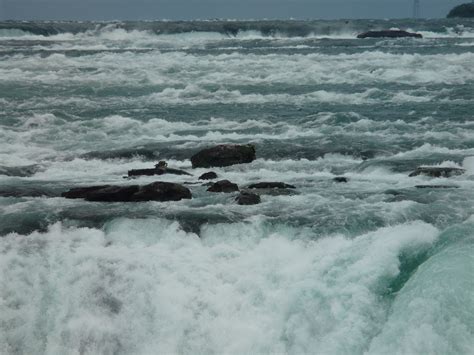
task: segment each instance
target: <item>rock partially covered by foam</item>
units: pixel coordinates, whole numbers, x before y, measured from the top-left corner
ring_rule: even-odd
[[[378,31],[370,31],[362,33],[357,36],[357,38],[361,39],[368,38],[400,38],[407,37],[416,38],[420,38],[424,37],[422,35],[418,33],[414,33],[401,30],[382,30]]]
[[[409,177],[412,177],[420,175],[424,175],[437,178],[442,177],[449,177],[458,175],[462,175],[465,171],[465,169],[453,167],[418,167],[416,170],[409,174]]]
[[[261,200],[260,196],[256,194],[244,191],[237,196],[236,201],[239,205],[253,205],[258,204],[262,201]]]
[[[255,147],[251,144],[246,145],[224,144],[202,150],[191,157],[192,167],[197,168],[223,167],[238,164],[249,163],[256,159]]]
[[[220,180],[208,188],[207,191],[212,192],[222,192],[227,193],[232,192],[239,191],[239,188],[237,184],[233,183],[228,180]]]
[[[189,189],[181,185],[175,183],[161,182],[155,182],[150,184],[141,186],[140,185],[120,186],[107,185],[87,187],[75,188],[61,194],[62,197],[73,199],[82,198],[88,201],[107,202],[122,202],[163,201],[178,201],[182,199],[191,199],[192,195]]]

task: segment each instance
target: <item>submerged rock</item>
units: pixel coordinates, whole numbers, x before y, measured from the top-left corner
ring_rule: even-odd
[[[216,173],[212,171],[202,174],[199,178],[199,180],[209,180],[216,179],[218,177]]]
[[[465,171],[465,169],[452,167],[418,167],[415,171],[409,174],[409,177],[412,177],[420,175],[424,175],[437,178],[442,177],[449,177],[458,175],[462,175]]]
[[[122,186],[105,185],[80,188],[74,188],[62,194],[63,197],[72,199],[83,198],[88,201],[107,202],[130,202],[153,201],[178,201],[182,199],[191,199],[192,195],[189,189],[179,184],[164,182],[155,182],[150,184],[141,186],[140,185]]]
[[[249,163],[256,159],[255,147],[252,145],[246,145],[224,144],[225,145],[220,145],[200,151],[191,157],[192,167],[197,168],[223,167],[238,164]]]
[[[38,165],[28,165],[26,166],[15,166],[11,167],[7,166],[0,166],[0,175],[12,176],[21,177],[28,177],[33,175],[37,172],[42,168]]]
[[[237,196],[236,200],[239,205],[253,205],[258,204],[262,201],[259,195],[252,193],[243,191]]]
[[[414,33],[401,30],[382,30],[378,31],[370,31],[362,33],[357,36],[357,38],[361,39],[366,38],[400,38],[407,37],[416,38],[420,38],[424,37],[422,35],[418,33]]]
[[[346,183],[350,180],[347,177],[339,176],[338,177],[334,177],[333,180],[334,181],[338,183]]]
[[[227,193],[232,192],[239,191],[239,189],[238,185],[233,183],[228,180],[221,180],[211,185],[207,190],[207,191],[212,192],[222,192]]]
[[[252,184],[247,187],[249,189],[295,189],[296,187],[292,185],[281,182],[259,182],[261,183]]]
[[[459,188],[459,186],[451,185],[416,185],[415,188],[422,189],[444,189],[455,188]]]

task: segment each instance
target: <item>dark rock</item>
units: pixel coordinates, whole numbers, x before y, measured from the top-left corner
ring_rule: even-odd
[[[191,199],[192,197],[190,190],[183,186],[178,184],[165,182],[155,182],[150,184],[142,186],[137,185],[125,186],[113,186],[109,185],[80,188],[74,188],[61,195],[66,198],[83,198],[88,201],[105,202],[129,202],[152,201],[178,201],[182,199]]]
[[[188,172],[176,169],[168,168],[155,168],[151,169],[136,169],[130,170],[128,171],[128,175],[129,177],[134,176],[148,176],[159,175],[168,174],[181,175],[185,175],[192,176],[192,174],[188,173]]]
[[[247,192],[242,192],[237,196],[236,200],[239,205],[253,205],[258,204],[262,201],[261,200],[260,196],[256,194]]]
[[[451,185],[416,185],[415,188],[422,189],[444,189],[455,188],[459,188],[459,186]]]
[[[295,186],[280,182],[259,182],[261,183],[252,184],[247,187],[250,189],[293,189],[297,188]]]
[[[209,180],[216,179],[218,177],[216,173],[211,171],[203,174],[199,177],[199,180]]]
[[[457,18],[455,17],[464,18],[474,18],[474,3],[466,3],[455,7],[448,13],[447,17],[450,18]]]
[[[400,38],[407,37],[418,38],[422,38],[422,35],[417,33],[413,33],[401,30],[382,30],[378,31],[369,31],[358,35],[357,38],[363,39],[364,38]]]
[[[61,196],[70,199],[74,199],[85,198],[86,195],[93,192],[111,187],[111,185],[98,185],[100,186],[85,187],[75,188],[71,189],[68,191],[61,194]]]
[[[249,163],[256,159],[255,147],[252,145],[246,145],[224,144],[225,145],[220,145],[200,151],[191,157],[192,167],[195,168],[199,168],[222,167],[236,164]]]
[[[239,191],[238,185],[231,182],[227,180],[222,180],[215,183],[210,187],[206,191],[213,192],[221,192],[228,193],[230,192]]]
[[[334,181],[340,183],[347,183],[349,179],[347,177],[339,176],[338,177],[334,177],[333,180]]]
[[[458,175],[462,175],[465,171],[465,170],[461,168],[449,167],[418,167],[415,171],[409,174],[409,177],[412,177],[420,175],[424,175],[437,178],[440,177],[449,177]]]

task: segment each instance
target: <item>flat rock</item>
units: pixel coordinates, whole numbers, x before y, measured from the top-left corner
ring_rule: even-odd
[[[292,185],[281,182],[259,182],[261,183],[252,184],[247,187],[249,189],[295,189],[296,187]]]
[[[409,174],[409,177],[412,177],[420,175],[424,175],[437,178],[442,177],[449,177],[458,175],[462,175],[465,171],[465,170],[461,168],[449,167],[418,167],[415,171]]]
[[[191,157],[192,167],[197,168],[223,167],[238,164],[249,163],[256,159],[255,147],[252,145],[223,144],[210,148],[202,150]]]
[[[420,38],[424,37],[422,35],[418,33],[414,33],[401,30],[382,30],[378,31],[370,31],[362,33],[357,36],[357,38],[361,39],[366,38],[402,38],[407,37],[416,38]]]
[[[212,171],[202,174],[199,178],[199,180],[209,180],[216,179],[218,177],[216,173]]]
[[[71,189],[61,194],[62,197],[74,199],[78,198],[82,198],[88,201],[105,202],[130,202],[153,201],[178,201],[182,199],[191,199],[192,195],[189,189],[179,184],[164,182],[155,182],[150,184],[141,186],[140,185],[120,186],[106,185],[76,188]]]
[[[253,205],[258,204],[262,201],[259,195],[252,193],[243,191],[237,196],[236,200],[239,205]]]
[[[233,183],[228,180],[221,180],[211,185],[207,190],[207,191],[212,192],[221,192],[228,193],[232,192],[239,191],[239,189],[238,185]]]
[[[128,175],[129,177],[136,176],[145,176],[162,175],[167,174],[182,175],[186,175],[191,176],[193,175],[183,170],[168,168],[153,168],[151,169],[133,169],[128,171]]]

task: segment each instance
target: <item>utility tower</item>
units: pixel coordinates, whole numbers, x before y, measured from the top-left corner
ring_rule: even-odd
[[[420,18],[420,0],[414,0],[413,7],[413,18],[416,18],[414,19]]]

